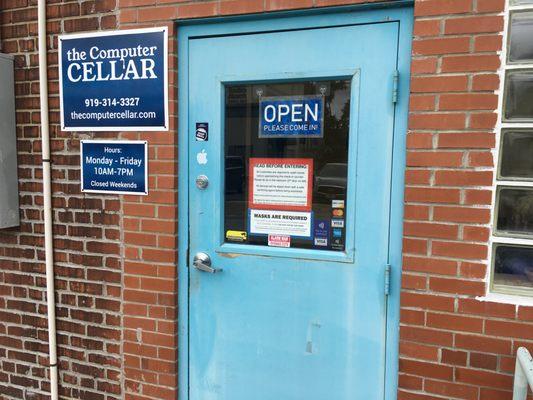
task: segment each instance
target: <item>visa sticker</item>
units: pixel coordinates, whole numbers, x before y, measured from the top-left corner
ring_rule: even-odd
[[[331,226],[335,228],[343,228],[344,226],[344,220],[342,219],[332,219],[331,222]]]
[[[328,239],[326,238],[315,238],[314,241],[314,245],[317,246],[322,246],[324,247],[328,245]]]
[[[234,241],[243,242],[247,240],[247,233],[244,231],[228,230],[226,233],[226,239],[232,241]]]

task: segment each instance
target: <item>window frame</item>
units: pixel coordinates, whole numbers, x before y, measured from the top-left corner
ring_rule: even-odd
[[[497,111],[498,115],[495,132],[496,132],[495,160],[493,186],[492,228],[489,243],[489,254],[487,295],[507,296],[519,300],[531,301],[533,297],[533,290],[519,286],[503,285],[495,283],[495,268],[496,248],[502,245],[533,248],[533,237],[519,234],[502,233],[497,230],[497,222],[499,207],[499,194],[501,189],[512,187],[528,189],[533,188],[533,178],[510,178],[501,176],[501,162],[503,151],[503,137],[507,131],[529,130],[533,133],[533,119],[523,119],[505,120],[505,110],[507,89],[506,80],[508,71],[519,70],[530,70],[533,74],[533,61],[523,62],[509,62],[509,58],[511,35],[511,17],[513,13],[533,11],[533,4],[511,5],[511,0],[505,0],[504,25],[501,58],[500,79],[498,107]]]

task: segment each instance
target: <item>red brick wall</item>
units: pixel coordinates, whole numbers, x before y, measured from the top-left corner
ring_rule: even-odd
[[[499,58],[502,42],[504,0],[427,0],[416,2],[413,49],[410,110],[406,175],[403,276],[401,302],[400,380],[399,400],[437,399],[498,400],[511,399],[512,378],[515,352],[523,344],[533,351],[533,308],[475,300],[486,293],[487,258],[492,199],[494,132],[496,121]]]
[[[122,294],[120,213],[121,203],[117,197],[85,196],[79,193],[79,138],[90,136],[59,132],[58,127],[57,34],[84,30],[113,29],[117,26],[115,1],[48,1],[49,63],[52,150],[53,154],[54,230],[58,341],[59,347],[61,394],[64,398],[99,400],[121,399],[121,325],[121,298]],[[48,360],[45,276],[43,244],[41,146],[39,134],[39,87],[37,47],[37,2],[32,0],[3,0],[0,15],[2,51],[15,55],[17,126],[21,227],[0,232],[0,397],[4,399],[33,399],[48,398]]]
[[[55,221],[58,330],[62,396],[86,399],[176,399],[177,387],[177,279],[175,266],[177,242],[177,105],[175,95],[177,72],[174,19],[359,3],[364,0],[229,0],[207,1],[115,0],[79,1],[48,1],[49,50]],[[501,42],[503,0],[422,0],[416,1],[406,182],[404,261],[401,326],[400,399],[464,399],[468,400],[509,399],[515,348],[533,339],[533,308],[478,302],[474,297],[484,295],[492,192],[494,129],[496,118],[499,58]],[[3,51],[16,55],[17,127],[22,227],[0,232],[0,396],[7,399],[47,399],[47,345],[45,287],[42,242],[42,211],[35,0],[3,0],[0,20]],[[161,26],[169,26],[170,132],[87,134],[63,133],[58,129],[57,34],[87,30]],[[145,139],[150,142],[150,195],[146,197],[82,195],[79,191],[79,139],[87,137]]]

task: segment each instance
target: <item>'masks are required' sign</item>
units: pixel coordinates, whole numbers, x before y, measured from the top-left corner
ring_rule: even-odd
[[[61,120],[62,129],[68,131],[153,130],[168,130],[168,102],[167,27],[156,28],[59,36],[59,47]]]

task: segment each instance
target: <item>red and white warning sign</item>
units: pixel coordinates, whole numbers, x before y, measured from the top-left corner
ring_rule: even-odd
[[[313,159],[309,158],[250,158],[249,163],[249,209],[255,209],[274,210],[297,211],[311,211],[312,205]]]
[[[282,235],[268,235],[268,246],[279,247],[283,247],[287,248],[290,247],[290,241],[291,237],[290,236]]]

